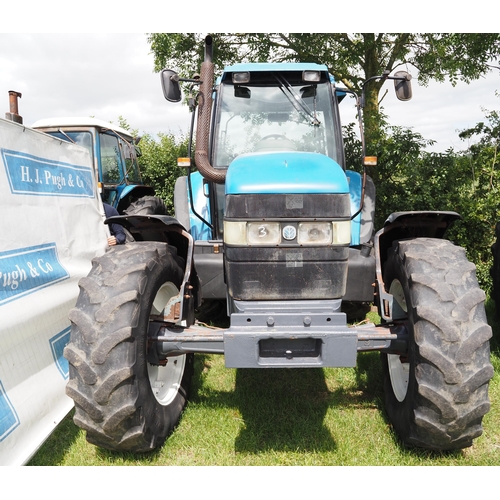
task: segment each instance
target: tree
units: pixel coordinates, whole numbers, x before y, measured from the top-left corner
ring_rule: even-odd
[[[444,81],[448,77],[454,86],[459,80],[470,82],[490,71],[492,61],[497,60],[500,54],[500,33],[454,33],[450,34],[414,33],[251,33],[237,34],[217,33],[212,35],[214,42],[214,61],[219,70],[228,63],[265,61],[284,62],[313,62],[326,64],[336,81],[359,93],[363,82],[386,71],[392,72],[398,68],[412,66],[419,71],[418,80],[425,85],[430,80]],[[155,33],[147,35],[155,61],[155,70],[159,71],[165,67],[177,69],[190,75],[198,70],[203,57],[203,35],[199,33]],[[368,154],[378,154],[373,150],[385,119],[380,112],[380,92],[384,81],[377,80],[367,83],[364,113],[364,124]]]
[[[468,234],[470,240],[467,249],[473,261],[488,279],[483,279],[487,285],[483,289],[488,290],[492,287],[493,296],[496,302],[497,316],[500,311],[500,175],[500,156],[499,152],[500,134],[500,113],[496,111],[485,111],[485,121],[479,122],[473,127],[462,131],[458,136],[464,140],[476,138],[477,142],[470,145],[465,153],[460,156],[464,170],[468,171],[467,182],[463,182],[462,191],[463,206],[461,213],[468,222],[462,231]]]
[[[158,133],[158,137],[156,138],[149,134],[145,134],[140,138],[139,147],[140,154],[138,159],[142,180],[145,184],[154,188],[156,195],[164,200],[168,213],[174,215],[174,190],[176,179],[181,176],[186,174],[186,170],[177,166],[177,158],[188,156],[189,139],[187,135],[181,136],[176,136],[173,134]],[[128,122],[123,116],[119,116],[118,121],[119,126],[128,131],[134,137],[138,137],[140,132],[136,129],[132,129]]]
[[[186,157],[188,153],[188,139],[186,136],[182,137],[177,137],[172,134],[168,134],[158,133],[158,140],[148,134],[143,136],[139,144],[142,154],[139,160],[143,181],[147,184],[155,188],[156,194],[163,199],[169,213],[174,216],[174,188],[176,179],[181,176],[186,174],[186,170],[177,166],[177,159],[180,157]]]

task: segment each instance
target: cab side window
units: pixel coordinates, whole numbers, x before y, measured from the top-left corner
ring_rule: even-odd
[[[106,183],[118,183],[122,180],[121,169],[122,171],[120,150],[117,137],[111,135],[100,133],[100,150],[102,174],[102,180]]]

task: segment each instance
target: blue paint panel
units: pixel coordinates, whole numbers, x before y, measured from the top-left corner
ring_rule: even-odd
[[[211,222],[211,217],[209,199],[204,193],[204,187],[203,178],[199,172],[194,172],[190,174],[190,179],[193,196],[193,203],[196,213],[203,217],[206,221]],[[190,233],[193,237],[195,241],[204,240],[210,240],[212,237],[212,232],[211,228],[201,221],[193,212],[191,208],[189,188],[188,191],[188,197],[190,220]]]
[[[345,173],[349,182],[349,189],[351,205],[351,214],[353,214],[360,209],[359,208],[361,200],[362,186],[362,175],[353,171],[346,171]],[[361,212],[351,222],[351,246],[360,245],[361,218]]]
[[[47,244],[23,248],[0,253],[0,306],[51,285],[69,278],[69,274],[60,263],[58,258],[56,244],[54,243]]]
[[[251,153],[239,156],[230,164],[226,177],[226,194],[296,194],[349,193],[349,187],[344,171],[333,159],[317,153],[301,152],[274,152],[272,153]]]
[[[14,429],[20,425],[20,421],[15,409],[11,403],[9,399],[1,381],[0,382],[0,442],[4,440]]]
[[[9,184],[12,194],[24,194],[44,196],[81,197],[94,198],[93,172],[91,168],[38,157],[33,155],[1,148],[1,153],[4,163]]]
[[[53,357],[56,365],[59,371],[65,380],[67,380],[69,376],[69,363],[63,355],[63,351],[69,340],[71,328],[68,327],[61,332],[50,339],[50,346]]]

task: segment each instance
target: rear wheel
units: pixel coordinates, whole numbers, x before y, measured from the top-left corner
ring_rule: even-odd
[[[158,197],[152,196],[144,196],[129,205],[124,211],[126,215],[168,215],[167,209],[162,199]]]
[[[384,284],[394,297],[393,320],[405,324],[409,337],[408,353],[396,354],[382,354],[386,400],[386,410],[395,430],[405,444],[433,450],[453,450],[471,446],[474,439],[482,434],[482,418],[489,410],[488,383],[494,373],[489,357],[489,341],[491,330],[487,323],[484,307],[485,293],[479,288],[475,275],[475,266],[467,260],[464,250],[448,241],[428,238],[419,238],[394,243],[389,253],[384,273]]]
[[[188,392],[193,370],[193,354],[173,356],[158,360],[154,345],[148,342],[149,315],[161,313],[171,297],[177,295],[183,276],[184,262],[177,254],[176,249],[164,243],[150,242],[138,242],[121,247],[114,247],[104,255],[94,260],[92,269],[87,277],[80,281],[81,290],[75,308],[69,313],[72,324],[71,337],[64,353],[70,364],[70,379],[65,392],[75,401],[75,423],[87,432],[87,440],[96,445],[113,450],[141,452],[153,450],[161,445],[177,424],[188,399]]]

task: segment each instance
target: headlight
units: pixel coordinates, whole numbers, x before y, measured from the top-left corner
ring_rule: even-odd
[[[321,73],[318,71],[303,71],[302,77],[303,81],[308,82],[319,82],[321,78]]]
[[[302,245],[327,245],[332,243],[332,224],[327,222],[317,223],[308,223],[299,223],[298,227],[297,242]]]
[[[280,223],[269,222],[261,223],[251,222],[247,224],[247,236],[248,244],[253,245],[276,245],[280,243],[281,239]]]
[[[253,246],[274,246],[282,243],[282,228],[280,222],[257,222],[235,221],[224,221],[224,242],[229,245],[242,246],[252,245]],[[351,221],[339,221],[337,222],[302,222],[297,225],[296,243],[299,245],[319,246],[336,245],[349,245],[351,241]],[[283,231],[294,227],[288,224],[284,227]],[[295,239],[295,236],[288,238],[284,235],[285,239]]]
[[[255,222],[235,221],[224,221],[224,240],[225,244],[242,246],[251,245],[278,245],[281,241],[280,224],[276,222]]]
[[[232,79],[233,83],[237,84],[241,84],[250,82],[250,73],[248,72],[236,72],[232,74]]]

